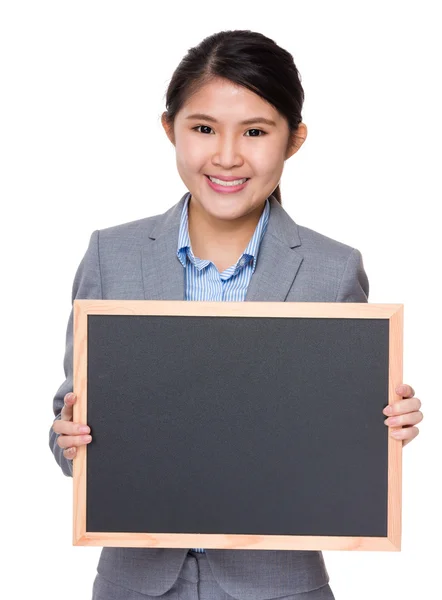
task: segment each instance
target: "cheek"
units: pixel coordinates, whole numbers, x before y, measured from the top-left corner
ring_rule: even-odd
[[[284,163],[284,148],[282,143],[275,142],[273,143],[263,144],[248,153],[248,158],[256,175],[260,175],[266,177],[270,177],[281,170],[282,170]]]
[[[178,167],[183,171],[190,172],[201,171],[207,159],[205,155],[203,145],[192,143],[192,140],[186,139],[182,139],[176,143],[176,158]]]
[[[267,180],[272,179],[276,176],[279,176],[282,170],[283,166],[283,161],[279,155],[275,152],[270,152],[265,154],[265,156],[256,157],[252,164],[255,175],[262,177]]]

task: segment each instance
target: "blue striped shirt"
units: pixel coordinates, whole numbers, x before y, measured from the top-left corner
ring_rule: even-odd
[[[190,192],[186,199],[182,210],[179,233],[177,256],[185,270],[185,299],[201,301],[244,301],[251,278],[256,268],[257,259],[260,245],[267,228],[270,210],[270,204],[267,198],[264,209],[251,239],[245,250],[236,263],[220,273],[212,262],[195,257],[192,251],[188,228],[188,207],[190,196]],[[199,552],[204,552],[203,548],[193,548],[192,550]]]

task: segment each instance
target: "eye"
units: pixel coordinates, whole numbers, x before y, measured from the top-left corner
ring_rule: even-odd
[[[262,130],[258,129],[251,129],[247,131],[250,132],[258,132],[263,135],[251,135],[248,137],[261,137],[267,133]]]
[[[204,125],[200,125],[193,128],[192,129],[201,133],[210,134],[211,131],[213,132],[213,130],[210,126]],[[262,130],[258,129],[250,129],[245,133],[254,132],[253,135],[249,135],[248,137],[261,137],[267,133]]]
[[[194,131],[195,129],[195,131],[199,129],[199,128],[203,128],[211,130],[212,128],[208,126],[204,125],[200,125],[198,126],[193,128]],[[204,131],[200,131],[200,133],[208,133],[210,132]]]

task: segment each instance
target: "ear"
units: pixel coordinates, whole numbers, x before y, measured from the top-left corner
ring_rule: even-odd
[[[289,158],[298,151],[304,142],[307,136],[307,127],[302,121],[298,126],[297,130],[292,133],[290,137],[285,160]]]
[[[166,112],[163,112],[161,118],[161,122],[167,136],[173,145],[175,145],[175,140],[173,128],[170,124],[166,118]]]

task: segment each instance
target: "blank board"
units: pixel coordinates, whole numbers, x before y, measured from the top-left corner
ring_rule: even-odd
[[[93,442],[80,448],[74,463],[74,545],[251,549],[322,549],[400,550],[401,532],[401,441],[392,439],[384,422],[383,407],[399,399],[394,389],[402,380],[403,305],[350,303],[223,302],[76,300],[74,304],[74,390],[78,397],[73,420],[90,424]]]

